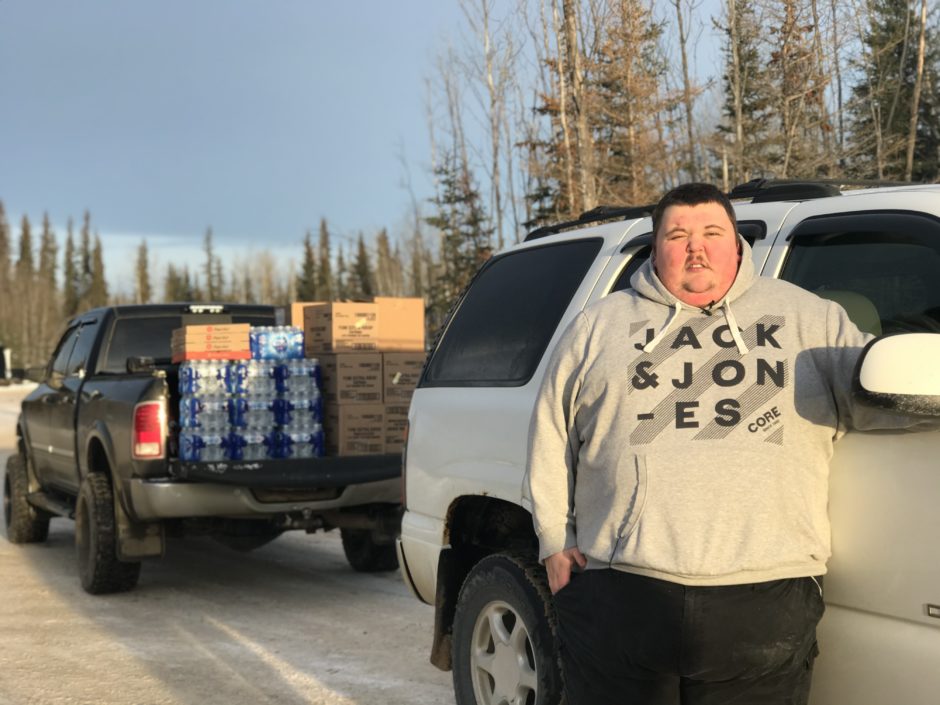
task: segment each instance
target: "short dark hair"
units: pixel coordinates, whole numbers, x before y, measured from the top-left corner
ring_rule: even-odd
[[[737,222],[734,210],[730,200],[722,191],[712,184],[692,182],[680,185],[672,189],[663,196],[655,207],[652,214],[654,242],[665,211],[669,206],[676,205],[694,206],[709,203],[717,203],[724,208],[732,224],[735,233],[737,233]]]

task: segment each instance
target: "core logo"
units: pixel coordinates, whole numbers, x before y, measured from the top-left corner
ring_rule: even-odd
[[[748,424],[747,428],[749,432],[754,433],[761,430],[765,430],[780,423],[780,418],[781,414],[777,406],[775,406],[763,413],[754,420]]]

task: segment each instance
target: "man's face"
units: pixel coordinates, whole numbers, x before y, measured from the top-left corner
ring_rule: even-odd
[[[735,280],[741,256],[737,235],[725,210],[719,203],[707,203],[693,206],[673,205],[666,208],[654,241],[653,262],[658,276],[668,290],[682,302],[697,307],[703,307],[724,297]]]

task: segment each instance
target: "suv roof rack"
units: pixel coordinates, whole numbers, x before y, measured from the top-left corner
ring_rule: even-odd
[[[775,179],[757,178],[736,186],[727,194],[730,200],[750,199],[751,203],[761,203],[792,200],[808,200],[842,195],[841,186],[878,187],[901,186],[911,186],[914,182],[854,179]],[[655,204],[640,206],[630,206],[624,207],[603,205],[582,213],[577,219],[542,226],[528,233],[524,239],[526,242],[590,224],[612,220],[628,220],[650,216],[655,208]]]
[[[590,223],[611,220],[628,220],[650,216],[656,204],[642,206],[622,207],[601,205],[583,213],[576,219],[552,224],[540,227],[527,234],[523,241],[528,241],[544,237],[561,232],[565,230],[580,227]]]
[[[842,195],[841,186],[859,186],[878,187],[911,185],[911,182],[904,182],[877,180],[851,179],[771,179],[758,178],[736,186],[728,193],[729,199],[751,199],[752,203],[792,200],[805,200]]]

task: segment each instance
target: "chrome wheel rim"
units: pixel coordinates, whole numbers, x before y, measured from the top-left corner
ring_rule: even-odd
[[[521,617],[508,603],[501,601],[489,602],[480,612],[473,629],[471,648],[471,676],[476,702],[482,705],[534,705],[537,695],[537,677],[533,650],[529,633]]]

